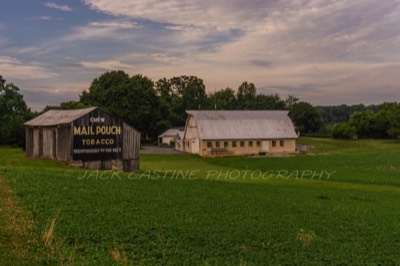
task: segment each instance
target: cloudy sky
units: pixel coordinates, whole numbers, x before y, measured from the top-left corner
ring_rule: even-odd
[[[400,101],[400,0],[211,0],[63,0],[51,1],[1,0],[0,5],[0,75],[20,87],[28,103],[36,111],[45,105],[56,104],[68,100],[77,100],[81,91],[88,88],[92,80],[107,71],[121,69],[132,75],[140,73],[156,81],[160,78],[184,75],[194,75],[203,79],[209,92],[228,87],[235,89],[244,81],[253,82],[261,93],[278,93],[283,97],[292,94],[314,104],[329,104],[378,103],[386,101]]]

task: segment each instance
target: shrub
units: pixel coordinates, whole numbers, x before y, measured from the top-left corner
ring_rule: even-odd
[[[337,124],[332,127],[332,138],[337,139],[353,139],[357,137],[357,131],[355,127],[347,124]]]

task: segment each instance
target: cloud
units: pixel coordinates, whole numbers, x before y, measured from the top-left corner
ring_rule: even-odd
[[[43,58],[52,58],[67,50],[68,55],[78,59],[66,62],[60,61],[53,64],[70,74],[78,74],[81,79],[93,78],[101,70],[123,69],[131,74],[141,73],[154,79],[183,75],[195,75],[204,79],[208,90],[220,89],[229,86],[236,88],[245,80],[255,83],[257,87],[284,94],[291,94],[316,103],[352,101],[359,99],[381,99],[373,92],[381,92],[393,96],[400,96],[396,91],[400,82],[398,63],[400,59],[400,0],[377,1],[373,0],[259,0],[246,1],[238,0],[204,1],[186,0],[81,0],[91,9],[114,16],[97,16],[106,19],[93,21],[96,16],[91,17],[92,22],[66,29],[64,36],[58,36],[25,47],[5,50],[3,54],[15,56],[21,54]],[[45,64],[34,62],[19,62],[20,67],[26,65],[46,72]]]
[[[50,8],[58,9],[59,10],[68,12],[73,10],[68,6],[66,5],[59,5],[55,3],[51,2],[48,2],[44,4],[46,6]]]
[[[62,38],[63,41],[72,42],[79,40],[106,39],[112,37],[113,37],[119,40],[128,38],[124,32],[131,30],[140,28],[140,25],[134,22],[117,20],[109,20],[105,21],[92,22],[84,26],[75,27],[72,31],[73,32],[68,34]]]
[[[43,79],[50,78],[58,76],[58,75],[40,64],[36,62],[23,62],[15,58],[9,57],[0,56],[0,73],[8,78],[21,79]]]
[[[126,69],[130,68],[130,65],[122,63],[123,62],[117,61],[102,61],[92,62],[82,61],[81,64],[83,67],[93,69],[113,70],[117,70]]]
[[[238,0],[228,1],[229,0],[221,1],[206,0],[202,1],[188,0],[167,0],[163,1],[153,0],[146,0],[128,1],[118,0],[114,1],[106,0],[84,0],[84,3],[93,9],[118,16],[122,15],[137,18],[146,19],[159,22],[181,25],[192,25],[208,27],[213,27],[221,29],[240,28],[245,27],[260,20],[265,13],[262,9],[272,11],[275,9],[273,1],[258,1],[251,3]]]
[[[339,0],[293,1],[282,0],[271,1],[254,1],[230,0],[220,1],[206,0],[202,1],[188,0],[167,0],[160,3],[158,0],[139,0],[135,1],[113,0],[84,0],[84,3],[93,9],[117,16],[123,16],[135,19],[139,18],[167,24],[166,29],[174,32],[175,44],[181,46],[193,43],[199,48],[196,52],[201,52],[204,46],[209,51],[215,51],[219,59],[229,58],[231,62],[256,62],[268,60],[283,63],[310,62],[366,60],[373,58],[378,60],[387,57],[384,51],[388,49],[398,51],[400,27],[396,26],[400,23],[399,1],[395,0],[382,1],[378,3],[374,0],[359,0],[355,1]],[[239,32],[240,34],[233,36],[232,32]],[[210,48],[210,40],[214,47]]]
[[[157,62],[160,63],[168,65],[176,65],[184,63],[184,60],[180,57],[178,57],[166,54],[158,53],[150,55],[152,56],[150,57]]]
[[[93,22],[89,24],[89,27],[105,28],[124,29],[135,29],[140,27],[137,23],[125,21],[104,21],[100,22]]]
[[[42,16],[40,17],[39,18],[39,19],[44,20],[52,20],[54,19],[50,16]]]
[[[20,84],[21,92],[23,95],[25,100],[30,108],[35,111],[41,111],[45,106],[50,105],[58,105],[62,102],[79,99],[79,95],[85,87],[75,86],[64,86],[59,84],[57,85],[63,87],[63,89],[54,89],[56,86],[52,88],[35,84],[34,86],[26,84]],[[30,89],[24,89],[28,87]]]
[[[41,16],[34,19],[44,20],[43,21],[59,20],[63,20],[63,18],[61,17],[56,18],[51,16],[48,16],[44,15],[46,16]]]
[[[249,61],[250,64],[256,66],[263,67],[267,68],[272,66],[273,64],[274,63],[268,60],[260,59],[261,60],[254,59]]]

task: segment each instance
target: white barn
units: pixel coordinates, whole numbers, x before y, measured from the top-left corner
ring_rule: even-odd
[[[288,111],[187,111],[188,117],[186,123],[185,130],[180,150],[206,157],[211,156],[228,156],[285,153],[294,153],[296,148],[296,142],[297,136],[292,122],[288,115]]]
[[[172,128],[167,130],[158,136],[158,145],[166,144],[167,145],[171,145],[172,142],[176,142],[178,136],[182,136],[184,131],[184,128]]]

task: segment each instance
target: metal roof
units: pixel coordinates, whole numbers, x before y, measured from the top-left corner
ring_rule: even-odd
[[[98,108],[96,107],[90,107],[90,108],[71,110],[50,110],[43,114],[25,123],[26,126],[53,126],[72,123],[74,121],[96,109]]]
[[[158,136],[159,138],[166,137],[176,137],[178,133],[184,132],[184,129],[178,128],[173,128],[166,130],[166,131]]]
[[[207,140],[243,139],[289,139],[298,138],[292,122],[288,115],[288,111],[186,111],[188,115],[194,116],[198,127],[200,139]]]

